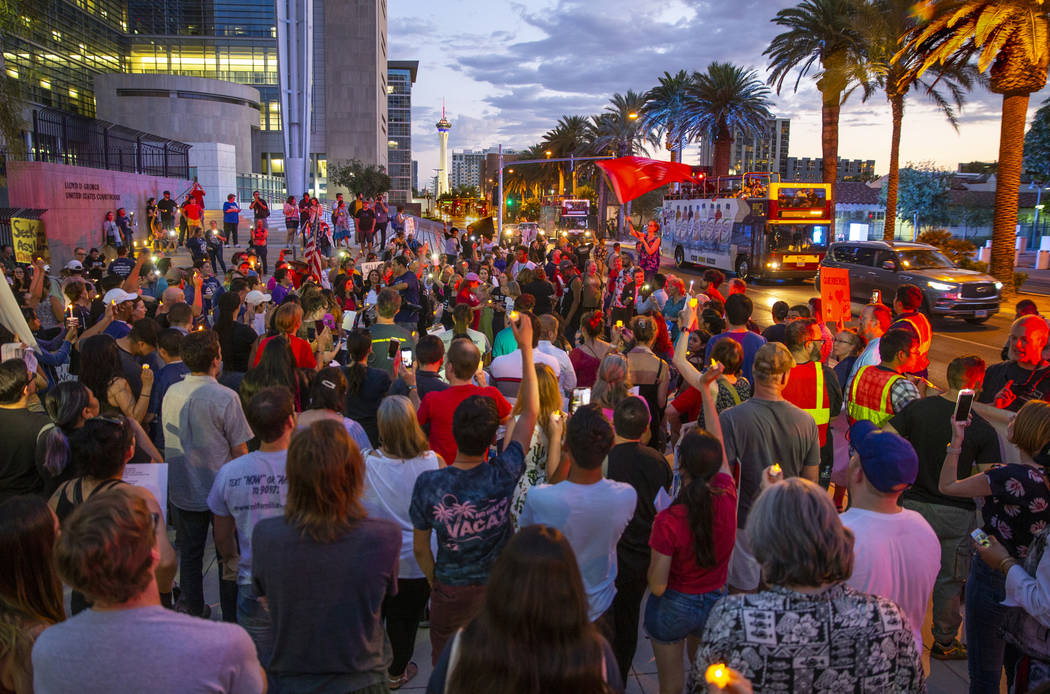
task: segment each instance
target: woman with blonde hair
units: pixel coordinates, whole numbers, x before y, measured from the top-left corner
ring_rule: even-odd
[[[1009,441],[1020,450],[1020,462],[995,467],[960,480],[957,475],[960,454],[968,421],[958,422],[952,417],[953,436],[946,451],[939,481],[939,491],[949,496],[975,499],[983,521],[983,529],[993,547],[1007,550],[996,569],[981,561],[971,561],[965,596],[967,649],[970,681],[979,687],[976,691],[992,691],[998,689],[1004,664],[1006,666],[1008,686],[1014,682],[1014,665],[1020,655],[1013,646],[1005,643],[999,632],[1009,612],[1001,603],[1006,598],[1006,575],[1012,566],[1024,561],[1034,544],[1036,535],[1047,526],[1050,492],[1050,403],[1042,400],[1031,400],[1021,407],[1008,426]]]
[[[746,520],[746,530],[767,588],[756,593],[729,595],[716,602],[708,618],[694,663],[694,679],[701,678],[710,664],[726,664],[751,681],[755,691],[815,691],[818,682],[888,682],[893,692],[918,692],[926,690],[921,654],[904,612],[891,600],[859,592],[844,583],[852,574],[854,559],[854,535],[841,521],[829,494],[818,485],[798,477],[771,484],[755,501]],[[796,625],[792,628],[754,629],[756,624]],[[827,654],[822,658],[809,657],[816,652]],[[695,691],[707,691],[701,681]],[[774,479],[767,470],[766,481]]]
[[[288,494],[283,515],[258,522],[253,533],[253,578],[258,595],[267,599],[274,626],[274,649],[269,671],[280,691],[386,689],[387,675],[381,609],[384,599],[396,593],[401,529],[389,520],[369,517],[362,502],[366,468],[360,452],[340,422],[318,421],[292,438],[287,459]],[[324,625],[324,645],[319,648],[316,640],[300,638],[303,625]]]
[[[561,412],[562,398],[558,380],[550,366],[543,364],[535,364],[540,397],[540,407],[530,445],[525,454],[525,469],[518,482],[511,504],[511,517],[516,529],[518,516],[523,509],[529,488],[553,479],[561,461],[562,438],[565,424],[565,415]],[[508,425],[505,440],[510,440],[523,408],[523,401],[519,397],[512,411],[512,422]]]
[[[416,409],[407,397],[394,395],[384,398],[378,409],[379,449],[370,451],[365,460],[365,477],[363,504],[370,517],[387,519],[399,525],[402,537],[398,577],[398,595],[384,599],[382,611],[393,653],[393,659],[388,669],[388,688],[399,689],[418,674],[418,666],[410,661],[421,616],[430,596],[429,585],[413,554],[413,526],[409,512],[413,487],[420,474],[429,470],[436,470],[445,463],[438,454],[430,450],[428,440],[418,423]]]
[[[631,384],[627,359],[623,354],[614,351],[606,354],[599,366],[595,382],[592,388],[591,402],[601,406],[605,415],[611,423],[615,408],[624,399],[630,395]]]

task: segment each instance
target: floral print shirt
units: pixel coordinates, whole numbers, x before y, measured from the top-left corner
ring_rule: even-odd
[[[802,594],[777,585],[760,593],[732,595],[721,599],[711,611],[690,677],[689,692],[707,692],[703,674],[709,665],[723,662],[750,680],[755,694],[774,692],[796,692],[842,694],[849,692],[881,693],[926,692],[926,686],[920,651],[905,617],[897,605],[888,599],[859,592],[839,583],[816,595]]]
[[[1044,472],[1040,469],[1019,463],[1012,463],[991,468],[985,474],[988,480],[992,494],[976,501],[984,522],[983,529],[987,534],[995,536],[1014,558],[1025,560],[1034,536],[1047,527],[1050,516],[1050,493]]]

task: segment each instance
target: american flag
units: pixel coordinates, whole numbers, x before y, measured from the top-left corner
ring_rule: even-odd
[[[307,243],[305,251],[306,260],[310,273],[318,284],[321,282],[322,270],[322,257],[317,247],[316,238],[314,231],[314,225],[311,224],[307,226]]]

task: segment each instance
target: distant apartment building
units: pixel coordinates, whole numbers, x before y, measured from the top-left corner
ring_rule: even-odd
[[[787,157],[785,170],[781,174],[784,181],[819,182],[823,181],[823,158],[795,157]],[[838,181],[853,182],[867,182],[875,179],[875,160],[848,160],[840,158],[838,162]]]
[[[485,152],[481,151],[464,150],[452,153],[450,184],[453,188],[459,187],[480,186],[480,174],[481,164],[485,156]]]
[[[401,204],[410,202],[412,197],[413,166],[411,136],[411,91],[417,75],[418,61],[401,61],[389,60],[387,64],[388,160],[387,172],[392,180],[388,198],[390,203]]]
[[[769,172],[780,173],[783,178],[789,149],[790,131],[790,118],[770,118],[764,134],[757,137],[746,135],[738,130],[734,132],[731,146],[729,171],[730,175],[739,175],[749,172]],[[709,167],[714,164],[714,143],[706,139],[701,143],[700,156],[700,165]]]

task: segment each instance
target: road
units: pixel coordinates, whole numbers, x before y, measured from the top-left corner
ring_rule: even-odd
[[[939,387],[946,388],[946,369],[949,362],[958,356],[973,355],[981,357],[989,366],[1000,361],[1002,347],[1006,341],[1013,316],[1012,305],[1006,305],[1005,310],[992,317],[983,325],[972,325],[960,320],[939,319],[933,322],[934,335],[929,356],[931,364],[929,368],[930,380]],[[747,293],[754,303],[753,320],[763,327],[772,323],[770,309],[776,301],[782,300],[792,305],[806,302],[809,298],[819,295],[810,279],[804,284],[789,283],[749,284]],[[665,257],[661,265],[663,272],[675,274],[687,281],[698,278],[703,270],[699,268],[675,268]],[[846,325],[854,327],[862,305],[854,302],[852,306],[854,320]]]

